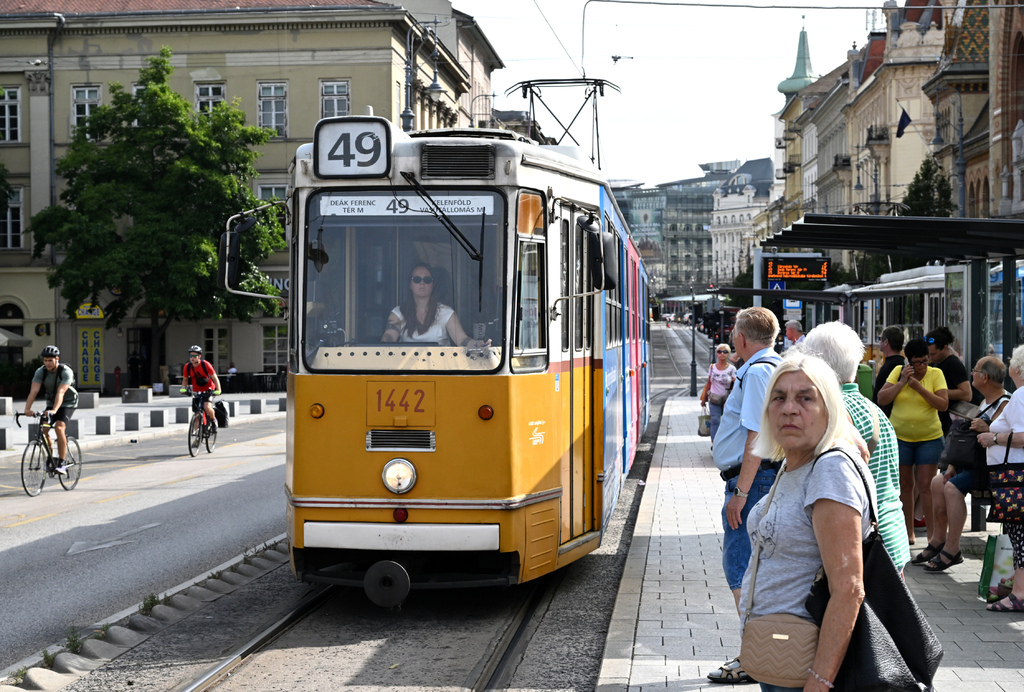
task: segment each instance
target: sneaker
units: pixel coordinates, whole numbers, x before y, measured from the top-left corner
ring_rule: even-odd
[[[60,475],[68,475],[68,471],[65,465],[62,463],[54,468],[54,472]]]

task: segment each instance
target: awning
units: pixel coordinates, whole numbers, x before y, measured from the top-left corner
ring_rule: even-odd
[[[32,345],[32,340],[4,329],[0,328],[0,347],[26,348]]]
[[[760,243],[762,247],[774,247],[853,250],[883,254],[907,255],[925,259],[964,260],[1024,256],[1024,220],[929,217],[906,217],[824,214],[808,214],[788,228]]]

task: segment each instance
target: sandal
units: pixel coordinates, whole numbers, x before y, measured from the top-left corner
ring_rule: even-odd
[[[1003,600],[988,605],[986,609],[995,612],[1024,612],[1024,601],[1020,600],[1011,594]]]
[[[918,565],[926,563],[936,558],[941,552],[945,545],[945,543],[935,546],[929,543],[921,552],[911,560],[911,564]]]
[[[955,565],[963,563],[964,559],[962,555],[962,551],[958,551],[957,555],[952,555],[945,550],[941,550],[938,556],[927,562],[923,568],[925,572],[941,572]],[[943,555],[948,561],[942,559]]]
[[[706,676],[711,682],[718,683],[737,684],[756,683],[742,668],[739,661],[739,656],[725,663],[717,669]]]

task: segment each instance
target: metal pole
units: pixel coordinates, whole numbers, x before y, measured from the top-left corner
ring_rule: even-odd
[[[959,103],[958,129],[957,129],[959,150],[957,162],[957,170],[959,190],[958,198],[959,210],[959,217],[963,218],[966,216],[965,193],[966,163],[964,155],[963,128],[962,95],[957,91]]]
[[[691,377],[690,396],[697,396],[697,378],[696,355],[695,345],[696,325],[695,310],[696,302],[694,288],[691,283],[691,332],[692,336],[691,345]]]
[[[408,28],[406,46],[407,50],[406,63],[405,108],[401,115],[402,127],[403,131],[408,132],[413,131],[413,125],[414,115],[411,108],[413,92],[413,85],[414,81],[413,76],[414,62],[412,33],[416,25],[414,23]]]

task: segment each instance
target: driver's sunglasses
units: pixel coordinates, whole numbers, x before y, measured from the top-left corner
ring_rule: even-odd
[[[428,285],[432,284],[433,280],[431,276],[418,276],[418,275],[411,278],[412,282],[418,284],[423,283]]]

